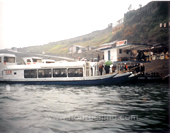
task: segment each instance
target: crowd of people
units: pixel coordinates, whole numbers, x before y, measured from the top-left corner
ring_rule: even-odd
[[[120,72],[132,72],[134,74],[139,73],[143,75],[145,74],[145,68],[144,64],[138,64],[140,63],[134,64],[132,66],[132,64],[128,66],[125,62],[123,66],[123,64],[119,66],[120,68],[119,67]],[[110,66],[105,65],[104,67],[104,65],[100,65],[99,68],[100,75],[104,74],[103,73],[103,70],[105,70],[105,74],[106,74],[110,73]],[[115,72],[116,68],[116,67],[114,64],[112,67],[112,72]]]
[[[131,72],[135,74],[135,73],[139,73],[144,74],[145,70],[145,68],[144,64],[138,64],[140,63],[134,64],[132,66],[132,64],[128,66],[125,62],[123,66],[122,64],[120,67],[120,71],[123,72],[127,72],[127,71]]]
[[[144,75],[145,71],[145,67],[144,64],[142,64],[136,63],[138,64],[130,65],[128,67],[128,71],[130,71],[135,74],[135,73],[139,73]]]
[[[105,73],[108,74],[110,73],[110,66],[105,65],[104,67],[104,65],[100,65],[99,68],[100,75],[102,75],[104,69],[105,71]]]

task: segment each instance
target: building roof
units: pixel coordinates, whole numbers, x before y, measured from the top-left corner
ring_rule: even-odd
[[[83,46],[77,45],[74,45],[70,46],[70,48],[74,46],[81,48],[85,48]]]
[[[34,59],[42,59],[42,57],[23,57],[23,59],[31,59],[29,58]]]
[[[100,46],[103,46],[115,44],[117,41],[113,41],[113,42],[101,44]]]
[[[95,50],[101,50],[109,48],[111,48],[114,43],[115,45],[117,41],[113,41],[113,42],[102,44]]]
[[[13,54],[2,53],[1,52],[0,57],[6,56],[13,57],[17,57]]]
[[[101,49],[102,51],[111,49],[120,48],[131,48],[129,49],[134,48],[143,49],[147,47],[151,47],[146,44],[141,44],[137,43],[139,44],[131,43],[133,44],[128,44],[114,47],[109,47]]]

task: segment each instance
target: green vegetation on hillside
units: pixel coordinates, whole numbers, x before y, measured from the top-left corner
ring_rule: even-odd
[[[64,40],[56,42],[50,42],[50,43],[39,46],[33,46],[19,49],[19,51],[29,51],[33,53],[40,53],[44,52],[48,54],[67,54],[68,52],[69,47],[71,47],[73,45],[79,45],[84,47],[89,46],[98,46],[104,43],[110,42],[110,41],[112,37],[112,31],[111,27],[109,27],[103,30],[95,31],[89,34],[81,36],[66,40]]]

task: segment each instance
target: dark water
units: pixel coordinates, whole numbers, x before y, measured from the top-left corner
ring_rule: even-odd
[[[121,86],[93,86],[89,87],[77,86],[61,86],[29,85],[10,85],[0,84],[0,133],[53,133],[105,133],[120,132],[124,133],[129,132],[161,132],[168,131],[168,84],[137,84]]]

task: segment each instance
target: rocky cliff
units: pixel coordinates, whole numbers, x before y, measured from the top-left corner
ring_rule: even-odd
[[[127,39],[129,43],[143,43],[150,44],[163,42],[168,41],[169,34],[168,31],[169,27],[168,25],[170,21],[170,19],[168,15],[168,5],[170,2],[166,1],[167,2],[159,2],[153,1],[155,2],[151,2],[145,6],[137,10],[133,10],[128,12],[125,14],[124,15],[124,28],[120,31],[115,34],[112,38],[112,40],[118,40]],[[166,27],[164,27],[160,28],[160,24],[161,22],[164,26],[164,23],[166,23]]]

